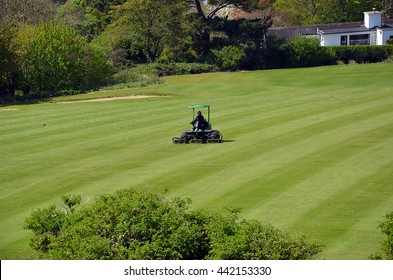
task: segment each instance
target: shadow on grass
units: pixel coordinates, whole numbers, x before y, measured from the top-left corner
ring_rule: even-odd
[[[235,142],[236,140],[231,139],[233,140],[230,139],[228,140],[222,140],[223,143],[230,142]]]
[[[4,107],[16,105],[29,105],[42,103],[50,101],[51,98],[28,98],[24,99],[20,98],[16,98],[14,99],[10,99],[0,100],[0,107]]]

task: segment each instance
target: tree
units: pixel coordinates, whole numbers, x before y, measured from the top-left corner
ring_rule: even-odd
[[[385,18],[389,19],[393,19],[393,0],[382,0],[382,10],[383,8]]]
[[[201,0],[192,0],[188,1],[196,8],[196,12],[195,16],[190,18],[194,23],[194,37],[196,37],[196,41],[202,44],[200,48],[203,55],[207,55],[210,51],[210,35],[212,30],[212,26],[214,21],[217,16],[218,12],[225,8],[230,7],[241,9],[245,11],[250,11],[264,7],[262,3],[265,1],[253,0],[228,0],[224,1],[220,0],[211,0],[206,2],[213,8],[208,10],[204,7]]]
[[[119,5],[123,4],[127,0],[68,0],[60,7],[56,17],[56,21],[79,31],[83,35],[87,35],[90,39],[102,33],[108,24],[112,21],[111,12],[114,9]]]
[[[33,92],[44,91],[53,91],[65,89],[70,89],[75,86],[82,83],[81,71],[83,63],[82,58],[84,41],[82,37],[78,36],[76,32],[62,25],[50,23],[42,23],[37,26],[25,25],[21,27],[17,39],[19,47],[19,60],[23,70],[24,82],[23,86],[25,94],[29,93],[30,88]]]
[[[365,0],[361,1],[353,0],[330,0],[332,8],[326,10],[321,19],[326,19],[325,22],[344,22],[363,21],[364,17],[364,12],[371,11],[374,7],[378,10],[382,9],[381,3],[382,5],[382,0]],[[334,17],[334,13],[341,15],[336,18]]]
[[[55,20],[59,23],[76,30],[83,35],[93,35],[93,33],[88,26],[86,19],[86,15],[85,6],[82,1],[76,0],[67,0],[64,4],[60,6],[56,15]]]
[[[17,78],[18,66],[16,62],[16,56],[15,51],[12,44],[12,41],[16,33],[16,29],[14,25],[9,23],[0,23],[0,80],[0,100],[13,97],[15,93],[16,79]]]
[[[307,241],[305,237],[294,238],[287,235],[270,225],[257,221],[238,221],[238,210],[231,210],[227,215],[220,215],[212,212],[189,210],[190,200],[176,198],[168,199],[163,196],[144,191],[137,191],[133,189],[126,189],[118,191],[111,195],[101,195],[92,203],[79,208],[72,208],[74,211],[62,211],[53,206],[35,211],[25,220],[25,228],[35,233],[30,245],[43,259],[143,259],[147,260],[170,259],[182,260],[199,259],[309,259],[321,251],[322,246],[317,243]],[[66,209],[70,207],[63,197],[63,202],[67,204]],[[75,198],[70,200],[75,203]]]
[[[302,24],[306,25],[326,23],[358,21],[363,20],[363,12],[371,10],[374,7],[379,9],[381,6],[381,0],[366,0],[362,1],[354,0],[277,0],[273,7],[278,11],[283,13],[290,18],[293,25],[297,25]]]
[[[19,29],[15,40],[17,48],[18,62],[21,72],[22,77],[19,86],[23,91],[26,96],[30,91],[37,92],[44,92],[42,91],[56,92],[64,90],[83,89],[92,85],[98,82],[105,83],[112,73],[110,66],[98,53],[93,51],[87,43],[85,39],[72,29],[60,24],[50,23],[41,23],[36,26],[28,25],[22,25]]]
[[[379,227],[382,233],[386,235],[384,240],[382,241],[380,251],[378,252],[374,255],[370,256],[371,259],[377,259],[379,260],[384,259],[389,260],[393,260],[393,211],[385,215],[385,220],[379,223],[378,227]]]
[[[183,16],[187,8],[187,2],[183,0],[178,0],[174,1],[168,0],[128,0],[122,5],[118,6],[114,12],[112,24],[107,29],[105,36],[115,37],[113,49],[121,48],[127,51],[130,58],[140,62],[152,62],[159,58],[165,49],[181,44],[184,37],[182,37],[183,31]]]
[[[15,24],[22,23],[26,23],[35,24],[41,21],[48,21],[53,19],[56,13],[59,3],[56,3],[56,1],[46,0],[0,0],[0,6],[2,10],[0,14],[0,22],[11,22]]]
[[[224,19],[220,20],[215,28],[215,32],[219,35],[214,37],[212,43],[213,53],[217,53],[217,49],[222,49],[222,45],[227,47],[231,46],[238,49],[240,48],[245,55],[242,59],[238,60],[237,66],[242,66],[243,69],[261,69],[265,68],[266,52],[266,34],[271,22],[270,17],[266,17],[262,19],[244,19],[246,18],[228,20]],[[225,55],[226,51],[220,50],[220,56]],[[233,54],[227,54],[229,59]],[[232,67],[231,70],[235,70]]]

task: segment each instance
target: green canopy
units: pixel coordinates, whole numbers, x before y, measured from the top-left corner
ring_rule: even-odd
[[[196,118],[195,117],[195,109],[207,108],[208,109],[207,122],[210,123],[210,105],[205,105],[199,104],[201,105],[189,105],[188,108],[193,109],[192,115],[192,119]]]

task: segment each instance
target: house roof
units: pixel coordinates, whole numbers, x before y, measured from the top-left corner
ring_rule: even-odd
[[[358,27],[356,28],[347,28],[333,29],[329,29],[321,30],[321,28],[318,32],[322,34],[332,34],[349,33],[366,32],[372,30],[364,27]]]
[[[371,30],[363,26],[363,21],[359,22],[339,23],[328,24],[324,24],[308,26],[297,26],[278,28],[272,28],[268,29],[267,35],[273,35],[282,38],[288,38],[288,39],[303,35],[317,35],[318,31],[324,34],[342,33],[355,32],[362,32]],[[378,29],[389,29],[393,28],[393,20],[384,20],[384,25]]]
[[[364,27],[364,26],[353,28],[349,28],[327,29],[319,29],[319,32],[322,34],[333,34],[348,33],[365,32],[369,31],[373,31],[377,29],[387,30],[393,28],[393,20],[392,22],[391,20],[392,24],[388,24],[384,23],[385,24],[381,27],[369,28]]]

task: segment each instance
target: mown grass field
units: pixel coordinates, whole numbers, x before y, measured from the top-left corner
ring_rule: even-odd
[[[231,73],[221,73],[168,77],[163,84],[140,89],[95,94],[96,96],[141,94],[166,96],[142,99],[125,99],[102,102],[56,103],[80,97],[57,98],[47,103],[0,107],[0,259],[26,259],[32,254],[29,244],[30,233],[23,229],[24,219],[35,209],[59,203],[63,194],[81,194],[85,204],[97,195],[129,187],[160,192],[167,190],[169,196],[190,197],[194,208],[226,212],[227,208],[242,208],[240,218],[265,220],[284,231],[294,234],[302,234],[327,245],[317,259],[365,259],[377,250],[383,237],[376,225],[393,208],[393,63],[363,65],[345,65],[315,68]],[[220,130],[227,141],[221,144],[207,144],[173,145],[171,139],[190,127],[191,111],[186,107],[191,104],[212,104],[212,127]]]

